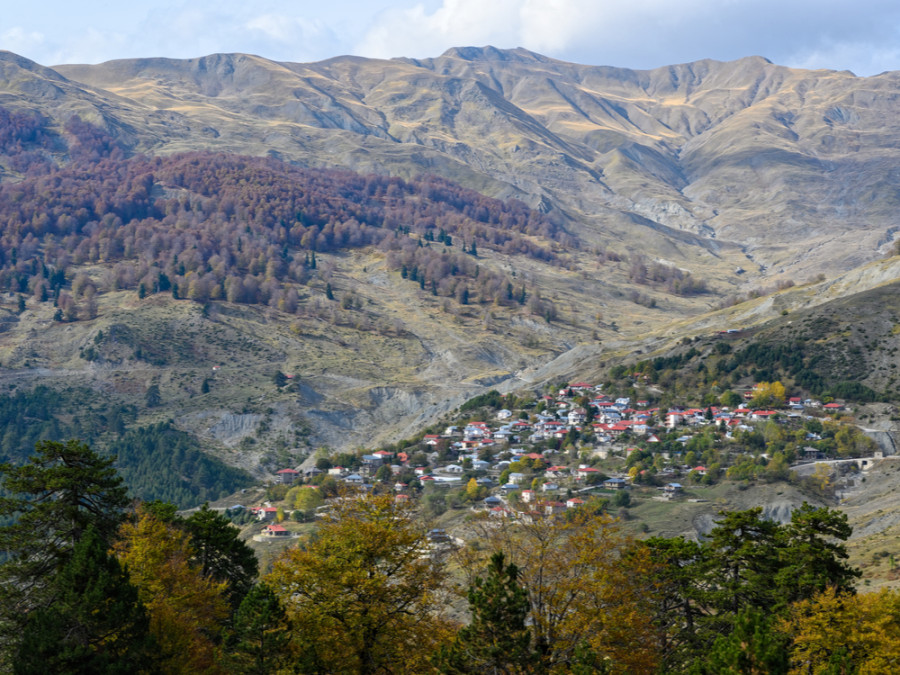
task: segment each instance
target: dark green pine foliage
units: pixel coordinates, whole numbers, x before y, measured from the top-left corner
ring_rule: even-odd
[[[741,611],[735,618],[733,631],[726,635],[720,635],[706,651],[703,657],[695,660],[688,671],[692,675],[758,675],[764,673],[768,675],[785,675],[789,669],[789,638],[773,628],[775,617],[753,608],[748,608]]]
[[[34,455],[23,465],[1,464],[3,496],[0,500],[0,543],[0,631],[0,660],[8,656],[20,639],[24,620],[33,613],[47,608],[55,599],[54,581],[72,557],[75,546],[91,527],[103,541],[110,542],[123,519],[123,510],[128,503],[128,497],[110,460],[97,456],[87,445],[75,440],[65,442],[45,441],[37,443]]]
[[[159,500],[170,502],[181,508],[189,508],[233,493],[252,484],[254,479],[246,472],[227,465],[203,452],[198,441],[188,434],[167,423],[161,423],[130,430],[109,446],[108,451],[116,459],[116,465],[133,494],[145,501]]]
[[[847,563],[848,555],[844,543],[852,533],[846,514],[826,508],[816,508],[805,502],[792,512],[791,522],[782,528],[783,545],[779,569],[775,577],[775,584],[779,590],[780,603],[783,607],[800,600],[807,599],[829,587],[833,587],[845,593],[853,593],[855,580],[863,573]]]
[[[161,404],[161,394],[158,385],[152,384],[147,389],[145,393],[145,402],[148,407],[155,407]]]
[[[291,634],[285,611],[274,591],[265,584],[259,584],[251,589],[244,598],[234,616],[234,631],[229,642],[229,647],[224,664],[229,673],[244,675],[264,675],[277,672],[288,664],[290,657],[290,644]]]
[[[661,630],[663,642],[661,646],[662,672],[679,672],[675,665],[687,662],[709,645],[697,627],[706,615],[707,608],[703,601],[707,585],[702,581],[705,575],[704,554],[701,544],[680,537],[670,538],[655,537],[646,540],[654,565],[647,584],[655,589],[655,623]]]
[[[530,606],[526,590],[519,582],[519,570],[514,564],[506,565],[503,552],[496,552],[491,558],[485,579],[477,578],[468,593],[469,608],[472,614],[471,623],[460,630],[452,645],[441,650],[435,658],[435,664],[441,672],[458,674],[479,672],[494,675],[530,672],[537,658],[531,647],[531,634],[526,622]]]
[[[783,525],[762,518],[762,508],[723,514],[705,541],[698,544],[679,538],[652,538],[645,542],[656,565],[648,580],[656,589],[656,622],[665,634],[662,652],[664,672],[730,673],[757,672],[781,672],[778,638],[766,634],[772,632],[767,622],[783,615],[794,602],[809,599],[829,587],[851,595],[859,572],[846,563],[847,555],[843,542],[852,534],[845,515],[826,508],[815,508],[805,503],[792,513],[791,523]],[[706,670],[696,670],[703,664],[711,664],[710,648],[715,643],[720,665]]]
[[[74,547],[91,525],[102,539],[111,542],[123,518],[123,511],[129,502],[126,490],[112,465],[112,460],[98,456],[85,444],[74,439],[65,442],[43,441],[36,444],[35,453],[23,466],[0,465],[4,489],[10,496],[0,499],[0,516],[15,517],[14,521],[0,529],[0,548],[9,558],[0,568],[0,592],[4,601],[0,606],[25,612],[41,604],[36,598],[28,599],[44,587],[70,558]],[[26,604],[9,605],[10,596],[16,596]]]
[[[228,591],[230,602],[236,609],[251,589],[258,573],[258,561],[253,551],[239,536],[239,530],[221,513],[211,510],[206,504],[183,522],[183,527],[191,537],[191,544],[198,562],[204,575],[221,582],[226,580],[229,585]]]
[[[779,569],[779,523],[762,518],[762,509],[758,507],[744,511],[724,513],[722,520],[717,521],[705,548],[705,561],[711,574],[706,599],[712,611],[710,621],[730,623],[742,608],[753,607],[768,611],[774,609],[780,599],[779,589],[772,582]]]
[[[59,441],[69,438],[79,438],[88,443],[103,433],[114,431],[111,421],[130,415],[126,409],[113,406],[108,407],[98,402],[94,392],[88,389],[72,387],[60,392],[45,386],[38,386],[31,390],[0,396],[0,462],[20,464],[33,454],[36,443],[42,441]],[[84,401],[91,401],[94,406],[86,406]]]
[[[154,666],[155,642],[149,632],[149,618],[138,597],[138,590],[129,583],[127,571],[122,568],[116,558],[107,552],[108,542],[90,525],[73,551],[71,558],[62,568],[52,584],[53,605],[38,609],[28,615],[12,665],[15,675],[45,675],[49,673],[79,673],[130,674],[157,672]]]

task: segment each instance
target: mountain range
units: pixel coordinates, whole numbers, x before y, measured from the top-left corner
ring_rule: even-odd
[[[432,174],[508,204],[523,203],[551,224],[553,232],[527,234],[533,245],[552,253],[553,261],[477,243],[479,268],[543,296],[541,306],[478,300],[462,306],[412,285],[376,246],[326,251],[300,298],[309,305],[334,292],[350,297],[347,313],[367,311],[367,324],[315,314],[299,322],[270,308],[218,300],[204,307],[155,296],[138,301],[133,289],[102,283],[103,274],[120,260],[100,257],[71,267],[97,281],[98,309],[88,320],[54,324],[54,309],[35,302],[22,314],[8,296],[0,352],[5,382],[76,381],[142,407],[145,390],[155,384],[163,391],[163,406],[141,412],[147,420],[174,417],[181,427],[231,448],[254,434],[267,443],[304,419],[315,442],[344,447],[400,437],[490,385],[513,390],[580,372],[601,372],[604,363],[637,350],[647,353],[684,337],[740,323],[758,323],[793,309],[865,291],[896,278],[896,265],[883,263],[897,236],[900,123],[896,115],[900,73],[861,78],[848,72],[793,70],[754,56],[731,62],[701,61],[644,71],[564,63],[527,50],[455,48],[434,59],[376,60],[345,56],[310,64],[281,63],[239,53],[184,60],[152,58],[47,68],[8,52],[0,52],[0,107],[16,114],[37,114],[51,137],[39,151],[61,168],[74,160],[70,121],[76,117],[104,134],[123,157],[179,158],[197,152],[260,157],[300,169],[339,169],[411,180]],[[134,345],[97,341],[97,359],[82,358],[99,331],[108,334],[124,336],[140,331],[145,345],[167,335],[175,346],[151,363],[133,356]],[[7,150],[0,157],[0,185],[28,184],[27,168]],[[160,179],[149,194],[155,199],[197,196],[191,189]],[[276,369],[297,376],[298,388],[273,393],[267,384]],[[200,394],[213,366],[232,383]],[[256,467],[235,454],[230,461]]]

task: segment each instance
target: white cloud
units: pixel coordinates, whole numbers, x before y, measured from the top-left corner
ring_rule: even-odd
[[[76,61],[94,62],[115,58],[161,56],[184,58],[219,52],[249,52],[277,60],[312,61],[352,52],[364,56],[436,56],[451,47],[490,44],[502,48],[520,46],[558,58],[584,63],[646,68],[705,58],[728,60],[757,53],[783,64],[810,67],[848,68],[862,75],[900,67],[900,4],[895,0],[820,1],[816,0],[327,0],[148,0],[142,3],[114,3],[98,0],[43,0],[30,3],[10,1],[0,17],[0,46],[46,64]]]
[[[441,0],[428,6],[421,3],[388,10],[375,17],[368,31],[353,50],[362,56],[436,56],[450,47],[489,44],[503,48],[519,46],[560,58],[587,63],[646,68],[705,58],[728,60],[756,54],[766,56],[778,63],[803,63],[811,67],[858,68],[868,74],[887,67],[900,68],[897,49],[900,6],[895,0],[858,0],[853,4],[830,4],[826,9],[820,0],[632,0]],[[841,66],[840,57],[849,61]]]
[[[900,47],[890,46],[878,46],[857,42],[845,42],[837,44],[832,43],[822,47],[796,53],[786,59],[785,64],[793,67],[808,69],[826,68],[838,70],[850,70],[858,75],[871,75],[890,70],[900,69]]]
[[[443,5],[429,13],[421,3],[405,9],[390,9],[378,15],[368,32],[354,49],[354,53],[368,56],[384,58],[399,56],[433,56],[452,46],[463,46],[490,42],[498,46],[513,46],[520,33],[520,21],[517,9],[522,0],[444,0]]]
[[[301,40],[317,39],[330,33],[322,21],[309,21],[299,17],[287,15],[267,13],[250,19],[246,24],[249,31],[257,33],[261,38],[287,44]]]
[[[41,32],[33,31],[29,31],[19,26],[14,26],[0,33],[0,48],[22,55],[26,55],[34,52],[40,49],[43,45],[45,41],[45,37]]]
[[[629,2],[586,0],[445,0],[430,13],[422,4],[381,13],[356,49],[356,53],[382,57],[404,55],[435,55],[450,47],[489,44],[500,47],[522,46],[535,51],[561,53],[643,45],[648,37],[661,28],[679,26],[693,12],[711,4],[708,0],[683,0],[676,4],[668,0],[633,0]]]

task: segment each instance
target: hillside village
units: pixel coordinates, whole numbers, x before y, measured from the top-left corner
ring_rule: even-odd
[[[792,481],[821,498],[831,498],[839,477],[868,468],[881,454],[876,445],[857,428],[844,403],[785,395],[782,384],[761,382],[741,393],[725,392],[718,406],[655,408],[648,399],[604,393],[602,385],[574,381],[536,399],[489,392],[461,406],[457,423],[385,449],[318,457],[313,466],[279,469],[261,505],[233,507],[232,516],[240,522],[254,521],[263,526],[256,538],[290,538],[299,526],[328,510],[328,501],[350,491],[394,492],[396,500],[421,505],[425,516],[437,517],[449,509],[469,509],[497,517],[526,521],[565,515],[575,509],[590,508],[626,513],[635,496],[663,501],[695,499],[691,489],[723,481]]]

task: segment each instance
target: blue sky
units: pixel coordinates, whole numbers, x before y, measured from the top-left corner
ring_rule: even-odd
[[[437,56],[452,46],[522,47],[554,57],[586,64],[649,68],[707,58],[726,60],[760,54],[779,64],[808,68],[848,69],[862,76],[900,68],[900,3],[896,0],[817,1],[807,0],[417,0],[333,0],[324,3],[305,0],[147,0],[136,4],[110,0],[17,0],[6,0],[0,18],[0,47],[47,65],[63,63],[98,63],[109,59],[158,56],[185,58],[220,52],[246,52],[281,61],[309,62],[344,54],[386,58]]]

